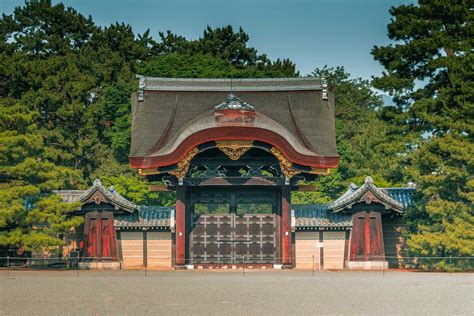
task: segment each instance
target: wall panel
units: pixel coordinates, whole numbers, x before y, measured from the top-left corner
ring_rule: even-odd
[[[344,269],[344,251],[346,240],[346,231],[326,231],[323,233],[324,249],[323,247],[324,255],[323,257],[324,261],[324,269]]]
[[[319,243],[319,231],[310,231],[306,232],[298,231],[296,233],[295,249],[296,253],[296,268],[301,269],[313,269],[313,255],[314,257],[314,269],[320,269],[320,250],[317,246]]]
[[[121,239],[123,266],[125,268],[136,268],[143,267],[143,231],[122,231],[120,235]]]
[[[148,257],[147,260],[148,267],[152,268],[155,267],[171,267],[172,245],[170,232],[158,232],[148,231],[147,236],[147,253]]]

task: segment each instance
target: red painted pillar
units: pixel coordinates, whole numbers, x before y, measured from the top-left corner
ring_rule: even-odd
[[[177,268],[181,268],[185,266],[186,235],[186,219],[185,196],[185,187],[182,185],[178,185],[176,192],[176,211],[175,222],[176,220],[175,235],[176,250],[175,259],[175,265]]]
[[[281,220],[282,246],[282,265],[285,267],[292,267],[292,244],[291,239],[292,235],[291,230],[291,187],[288,185],[283,185],[282,192],[282,216]]]

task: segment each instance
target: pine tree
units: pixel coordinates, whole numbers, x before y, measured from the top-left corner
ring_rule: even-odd
[[[474,177],[473,139],[474,123],[474,92],[473,73],[474,55],[472,50],[474,38],[472,1],[462,0],[420,0],[418,5],[403,5],[391,8],[390,12],[393,17],[388,26],[388,37],[398,43],[374,48],[371,54],[386,68],[382,76],[374,79],[374,86],[390,93],[398,105],[386,111],[393,124],[393,130],[403,137],[413,150],[406,152],[410,166],[409,174],[416,182],[420,193],[417,208],[411,210],[406,219],[413,234],[409,237],[408,244],[413,254],[429,256],[474,256],[474,210],[473,205]],[[469,264],[468,260],[452,261],[461,265]],[[437,265],[443,268],[446,264],[446,259]]]
[[[63,203],[60,197],[52,193],[52,190],[74,187],[81,181],[79,174],[68,168],[56,165],[45,158],[45,153],[48,149],[35,122],[39,113],[28,109],[21,101],[17,101],[10,98],[2,98],[0,102],[0,187],[1,193],[0,198],[0,246],[16,247],[28,251],[42,251],[51,250],[52,247],[61,245],[62,241],[60,235],[65,233],[70,229],[80,224],[81,218],[70,216],[68,213],[78,207],[73,203],[69,204]]]
[[[383,187],[403,184],[403,168],[402,161],[395,153],[404,149],[404,144],[398,140],[387,135],[388,126],[381,118],[384,109],[382,99],[372,91],[370,82],[359,78],[354,79],[347,73],[343,67],[330,68],[326,66],[313,72],[314,76],[323,77],[327,80],[329,89],[335,97],[336,138],[340,161],[338,169],[332,175],[321,177],[318,181],[318,191],[322,192],[325,197],[324,199],[317,199],[313,202],[326,203],[331,201],[338,197],[346,190],[349,183],[362,184],[366,176],[371,175],[378,186]]]

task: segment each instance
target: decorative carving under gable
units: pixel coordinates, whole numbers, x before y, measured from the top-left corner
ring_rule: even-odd
[[[254,141],[244,140],[226,140],[222,141],[216,141],[217,147],[222,151],[232,160],[237,160],[246,152],[250,149],[252,148],[253,142]]]
[[[104,196],[104,195],[97,191],[88,199],[88,200],[84,202],[84,204],[93,202],[98,205],[99,204],[106,202],[107,199]]]
[[[361,199],[361,201],[363,201],[367,204],[371,204],[372,202],[381,203],[383,204],[381,200],[374,195],[371,191],[368,191]]]
[[[195,147],[185,155],[185,157],[179,162],[178,163],[178,167],[176,170],[168,172],[173,175],[174,175],[179,179],[183,179],[186,175],[189,170],[191,160],[192,160],[194,156],[196,156],[199,152],[198,148]]]
[[[282,173],[284,174],[286,178],[290,179],[291,178],[295,175],[301,173],[300,171],[296,170],[293,168],[293,164],[285,157],[281,151],[274,147],[272,147],[271,150],[272,154],[278,159]]]

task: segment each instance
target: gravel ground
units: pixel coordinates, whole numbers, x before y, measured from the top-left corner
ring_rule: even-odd
[[[338,272],[318,272],[312,277],[311,272],[291,271],[257,271],[247,272],[244,277],[239,271],[149,271],[145,277],[144,271],[82,271],[78,273],[74,271],[9,271],[0,271],[0,314],[49,315],[91,314],[136,315],[148,314],[171,315],[230,315],[335,314],[384,315],[388,314],[433,315],[474,314],[474,274],[460,274],[397,272]]]

